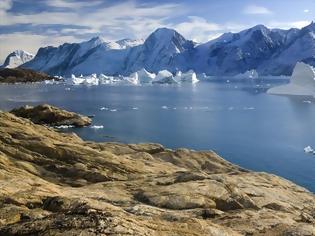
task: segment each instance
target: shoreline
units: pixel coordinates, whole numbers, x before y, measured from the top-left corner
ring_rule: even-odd
[[[295,232],[315,234],[315,195],[307,190],[289,181],[275,175],[259,172],[248,171],[225,160],[212,151],[195,151],[183,148],[175,150],[168,149],[159,144],[144,144],[100,143],[84,141],[75,134],[60,133],[51,128],[34,124],[26,119],[17,117],[7,112],[0,112],[0,199],[0,234],[4,235],[46,233],[53,235],[60,233],[69,234],[89,233],[93,235],[123,234],[140,235],[154,234],[165,235],[282,235]]]

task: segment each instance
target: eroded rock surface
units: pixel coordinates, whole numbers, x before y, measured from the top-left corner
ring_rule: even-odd
[[[59,133],[50,128],[34,124],[29,120],[17,117],[10,113],[0,112],[0,235],[167,235],[189,236],[205,235],[216,236],[257,235],[315,235],[315,198],[313,194],[289,181],[270,174],[247,171],[224,160],[213,152],[194,151],[185,149],[169,150],[158,144],[141,144],[101,143],[85,142],[75,135]]]
[[[81,115],[71,112],[46,104],[42,105],[39,105],[35,107],[31,106],[25,106],[11,110],[10,112],[19,117],[30,119],[33,123],[38,124],[46,124],[52,126],[61,126],[63,125],[79,127],[87,126],[91,124],[91,120],[89,117]]]

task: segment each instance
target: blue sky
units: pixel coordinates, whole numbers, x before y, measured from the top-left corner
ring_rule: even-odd
[[[315,0],[172,0],[168,1],[163,0],[68,0],[0,0],[0,62],[2,62],[7,54],[16,49],[22,49],[35,54],[40,46],[57,45],[67,42],[79,42],[98,35],[107,40],[115,40],[125,38],[145,38],[158,27],[166,27],[173,28],[187,38],[200,42],[204,42],[214,38],[225,32],[237,32],[243,29],[251,27],[257,24],[263,24],[271,28],[282,28],[287,29],[293,27],[300,28],[308,24],[315,18]]]

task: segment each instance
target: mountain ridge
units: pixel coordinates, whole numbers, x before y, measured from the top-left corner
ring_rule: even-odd
[[[144,41],[125,39],[114,42],[105,42],[99,37],[80,43],[66,43],[57,47],[49,47],[40,48],[33,59],[21,65],[22,67],[40,71],[53,75],[69,76],[73,74],[78,75],[86,75],[94,73],[112,75],[128,75],[143,68],[150,72],[157,73],[162,70],[168,70],[172,72],[193,70],[199,74],[203,73],[216,76],[234,76],[250,70],[256,70],[259,75],[291,75],[293,68],[297,62],[301,61],[315,66],[315,24],[313,23],[301,29],[292,28],[287,30],[275,29],[270,29],[263,25],[257,25],[251,28],[235,33],[226,33],[215,39],[207,42],[198,44],[184,37],[174,29],[160,28],[151,33]]]

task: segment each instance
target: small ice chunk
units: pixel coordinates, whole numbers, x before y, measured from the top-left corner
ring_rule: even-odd
[[[164,109],[168,109],[168,107],[167,106],[163,106],[160,108]]]
[[[244,107],[244,110],[255,110],[255,108],[253,107]]]
[[[93,129],[102,129],[105,127],[102,125],[94,125],[90,127]]]
[[[55,126],[55,128],[60,129],[65,129],[72,128],[75,126],[71,125],[62,125],[58,126]]]
[[[307,153],[315,154],[315,150],[310,146],[308,146],[304,148],[304,152]]]
[[[304,100],[303,103],[311,104],[312,102],[309,100]]]
[[[109,110],[109,108],[105,107],[101,107],[100,109],[101,111],[105,110]]]
[[[140,108],[136,107],[132,107],[132,110],[138,110]]]
[[[116,109],[110,109],[110,112],[116,112],[118,110]]]

